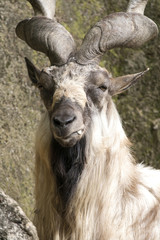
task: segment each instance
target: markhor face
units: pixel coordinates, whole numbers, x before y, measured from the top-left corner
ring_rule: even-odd
[[[92,116],[98,113],[104,109],[107,111],[107,106],[111,96],[121,93],[133,85],[148,69],[142,72],[114,78],[109,75],[106,69],[102,68],[95,64],[82,65],[72,62],[59,67],[54,66],[45,68],[41,71],[34,66],[27,58],[26,62],[29,76],[34,85],[39,88],[41,97],[48,112],[50,119],[50,126],[54,137],[63,147],[72,147],[82,138],[87,130],[89,125],[92,121]]]
[[[50,122],[51,130],[56,141],[60,143],[63,147],[72,147],[82,138],[86,131],[92,117],[92,115],[101,110],[106,102],[108,94],[108,90],[110,81],[108,76],[107,71],[99,67],[93,70],[88,67],[78,65],[74,63],[70,63],[68,66],[59,68],[55,67],[47,68],[41,71],[39,78],[38,88],[39,87],[41,96],[48,111],[50,118]]]

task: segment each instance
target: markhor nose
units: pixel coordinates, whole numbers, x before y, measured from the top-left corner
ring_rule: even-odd
[[[53,122],[56,127],[64,127],[72,123],[76,118],[75,116],[63,115],[58,115],[60,116],[56,116],[53,118]]]

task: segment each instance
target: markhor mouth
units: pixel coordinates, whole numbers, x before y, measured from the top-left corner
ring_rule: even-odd
[[[82,136],[83,132],[84,134],[84,129],[79,129],[81,130],[75,131],[66,136],[58,136],[58,135],[54,133],[54,134],[57,140],[58,139],[65,140],[69,139],[75,135],[80,136]]]
[[[55,133],[54,136],[57,142],[64,147],[73,147],[77,142],[78,141],[81,139],[84,132],[84,129],[80,129],[80,130],[72,132],[72,133],[64,137],[65,136],[57,136]]]

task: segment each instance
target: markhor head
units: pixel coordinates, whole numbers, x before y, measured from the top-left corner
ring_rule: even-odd
[[[41,71],[36,68],[27,58],[26,60],[29,76],[32,81],[39,89],[41,97],[48,112],[50,120],[50,126],[54,137],[63,147],[73,147],[85,134],[92,121],[92,117],[104,109],[107,111],[108,104],[112,96],[122,92],[132,85],[144,72],[136,74],[115,78],[110,77],[106,69],[91,64],[86,66],[80,65],[74,62],[67,63],[66,65],[59,67],[54,66],[46,68]]]
[[[40,94],[49,115],[51,130],[56,141],[64,147],[72,147],[84,136],[91,122],[92,117],[103,110],[107,111],[108,104],[112,96],[120,93],[132,86],[147,70],[142,72],[125,76],[115,78],[111,76],[106,69],[99,67],[100,57],[108,50],[118,47],[136,48],[140,46],[157,35],[158,31],[156,24],[150,19],[143,15],[147,0],[141,1],[144,3],[139,5],[139,1],[130,1],[127,12],[113,13],[95,24],[86,35],[81,46],[77,49],[74,41],[71,35],[62,25],[58,23],[54,17],[54,7],[47,9],[48,5],[43,5],[43,1],[30,1],[37,15],[42,14],[43,16],[37,16],[30,19],[26,19],[19,23],[16,29],[17,36],[26,42],[29,46],[38,51],[45,53],[49,58],[51,63],[51,67],[44,68],[41,71],[37,68],[27,59],[26,60],[29,76],[34,85],[39,88]]]

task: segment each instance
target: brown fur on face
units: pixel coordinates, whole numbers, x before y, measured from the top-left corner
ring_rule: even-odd
[[[34,82],[40,90],[40,94],[43,101],[48,111],[50,118],[50,124],[53,135],[61,145],[66,146],[71,146],[81,139],[82,136],[84,136],[91,118],[91,114],[92,114],[102,108],[103,105],[108,101],[107,99],[110,80],[107,71],[97,66],[81,66],[75,63],[70,63],[66,65],[61,67],[54,67],[46,68],[39,72],[36,68],[34,73],[33,65],[30,71],[31,80],[35,74]],[[73,117],[75,121],[70,121]],[[59,111],[56,109],[58,104]]]
[[[50,118],[50,124],[53,135],[63,146],[71,146],[81,139],[84,135],[86,131],[92,115],[98,111],[101,111],[103,107],[107,105],[111,96],[122,91],[132,85],[132,79],[134,83],[138,77],[142,75],[142,73],[138,74],[130,75],[116,79],[111,78],[111,75],[105,69],[95,65],[82,66],[76,63],[71,62],[61,67],[57,67],[53,66],[48,68],[44,68],[41,72],[29,62],[28,65],[28,71],[32,81],[40,90],[41,97],[48,111]],[[55,115],[55,106],[58,104],[60,110]],[[70,101],[70,104],[66,104],[66,101]],[[64,111],[64,114],[61,112]]]

